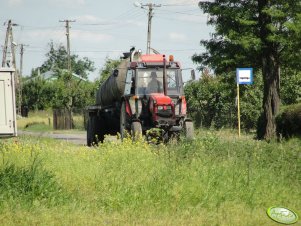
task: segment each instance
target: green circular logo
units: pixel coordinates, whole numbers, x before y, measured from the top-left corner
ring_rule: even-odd
[[[293,224],[297,222],[298,220],[298,215],[293,211],[287,208],[283,207],[269,207],[267,211],[267,215],[273,220],[279,223],[286,224]]]

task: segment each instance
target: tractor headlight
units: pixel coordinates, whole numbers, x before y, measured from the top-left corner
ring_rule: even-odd
[[[158,110],[163,110],[163,106],[158,106]]]

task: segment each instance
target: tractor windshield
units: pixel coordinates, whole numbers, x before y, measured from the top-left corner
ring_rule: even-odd
[[[144,69],[138,70],[137,77],[137,94],[140,95],[148,95],[152,93],[162,93],[164,92],[163,85],[163,70],[161,69],[154,68],[152,69]]]
[[[137,91],[137,95],[148,95],[152,93],[164,93],[163,82],[163,69],[161,68],[153,68],[151,69],[141,69],[137,70]],[[182,79],[181,78],[181,73],[179,69],[167,69],[166,71],[167,91],[167,95],[182,95],[183,91]]]

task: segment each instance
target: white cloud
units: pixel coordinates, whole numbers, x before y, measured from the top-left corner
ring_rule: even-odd
[[[208,20],[208,15],[206,14],[202,14],[198,15],[181,15],[178,19],[182,21],[188,22],[201,23],[206,23]]]
[[[70,38],[75,41],[80,41],[80,42],[84,41],[89,43],[92,42],[107,41],[112,39],[111,35],[96,32],[81,30],[71,29],[73,30],[70,30]],[[48,39],[49,40],[54,40],[54,42],[65,40],[66,34],[65,35],[65,30],[59,29],[55,29],[49,30],[51,29],[48,29],[44,30],[38,30],[27,32],[24,34],[27,39],[33,40],[37,39],[38,40]]]
[[[185,4],[183,5],[192,4],[196,4],[196,5],[198,4],[200,0],[165,0],[165,3],[170,4]]]
[[[102,19],[93,15],[81,15],[83,16],[79,16],[75,18],[77,22],[84,23],[102,23],[106,21]]]
[[[19,6],[23,4],[23,0],[8,0],[8,5],[11,7],[15,7]]]
[[[187,40],[187,36],[184,34],[172,32],[173,33],[169,33],[169,38],[173,41],[182,42],[186,40]]]
[[[83,24],[89,24],[94,25],[92,24],[99,25],[117,26],[128,25],[141,26],[145,26],[145,22],[143,22],[139,20],[134,20],[130,19],[126,20],[109,20],[94,16],[95,15],[91,15],[87,14],[89,15],[82,15],[75,18],[76,20],[76,22]]]
[[[137,26],[141,27],[142,26],[146,26],[144,21],[138,20],[128,20],[124,21],[120,21],[121,24],[124,24]]]
[[[48,38],[46,39],[51,40],[57,40],[66,35],[65,34],[62,30],[44,29],[46,30],[39,30],[29,31],[25,32],[25,39],[34,40],[34,39],[41,40]]]
[[[111,35],[94,32],[89,31],[77,30],[72,30],[72,33],[70,34],[72,39],[76,39],[78,41],[95,42],[99,42],[108,41],[112,39],[113,37]]]
[[[60,6],[64,6],[64,7],[68,6],[69,7],[84,6],[86,4],[86,0],[48,0],[48,3],[51,5]]]

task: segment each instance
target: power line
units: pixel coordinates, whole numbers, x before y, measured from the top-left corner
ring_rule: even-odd
[[[194,6],[198,4],[186,3],[188,4],[162,4],[162,6],[166,6],[169,7],[169,6],[173,7],[173,6],[177,7],[190,6]]]
[[[161,10],[159,11],[172,13],[185,15],[194,16],[201,16],[203,15],[199,13],[197,14],[187,13],[187,11],[173,11],[169,10],[159,9]]]
[[[142,8],[147,7],[148,9],[148,24],[147,41],[147,49],[146,53],[149,54],[150,54],[151,44],[151,26],[152,18],[154,14],[153,13],[153,9],[156,7],[161,7],[161,5],[159,4],[149,3],[147,4],[135,3],[135,6],[139,7],[140,6]]]

